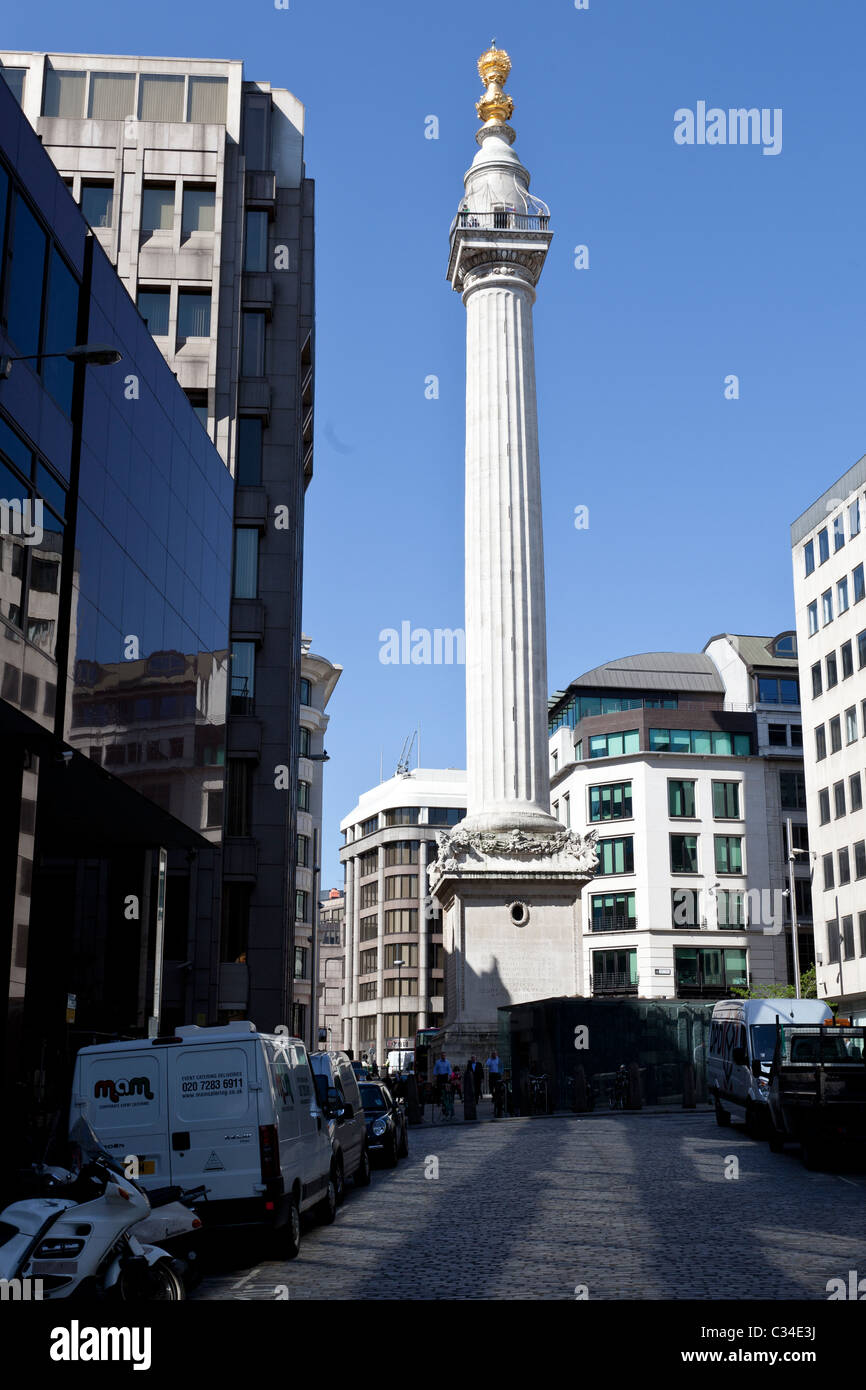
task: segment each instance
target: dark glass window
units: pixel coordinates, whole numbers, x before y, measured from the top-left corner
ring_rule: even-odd
[[[231,699],[230,706],[232,713],[244,714],[253,712],[254,704],[255,664],[255,643],[248,641],[236,641],[232,643],[231,660]]]
[[[816,756],[816,760],[823,760],[826,756],[826,743],[825,726],[822,724],[815,728]]]
[[[253,885],[245,883],[235,883],[228,881],[223,884],[222,903],[221,960],[225,962],[246,963],[246,954],[249,930],[250,900]]]
[[[822,677],[821,662],[816,662],[811,668],[812,684],[813,698],[819,697],[822,692]]]
[[[697,837],[693,835],[684,835],[672,834],[670,838],[670,850],[671,872],[676,873],[698,873]]]
[[[838,855],[839,885],[841,886],[850,882],[850,861],[848,847],[839,848]]]
[[[185,185],[183,192],[182,217],[182,235],[184,239],[194,233],[202,232],[211,233],[215,230],[215,189],[211,187],[192,185]]]
[[[592,895],[591,904],[591,928],[594,932],[624,930],[636,928],[635,893],[610,893],[612,894]]]
[[[822,528],[818,534],[819,558],[819,563],[822,564],[829,559],[829,540],[828,533],[826,528]]]
[[[241,416],[238,422],[237,473],[237,484],[247,486],[260,486],[262,481],[262,460],[263,422],[260,418]]]
[[[311,698],[312,688],[311,681],[307,678],[301,678],[300,683],[300,703],[308,706],[311,705]]]
[[[787,746],[787,726],[783,724],[768,724],[768,742],[770,746]]]
[[[843,780],[833,785],[835,818],[840,818],[845,816],[846,812],[845,785]]]
[[[829,788],[824,788],[819,791],[819,807],[820,823],[825,824],[829,822],[830,818],[830,807]]]
[[[268,103],[260,98],[251,98],[246,101],[244,112],[244,124],[243,147],[247,169],[264,171],[269,168],[267,132]]]
[[[246,215],[245,252],[244,269],[249,272],[265,272],[268,268],[268,213],[264,210],[248,210]]]
[[[866,596],[866,580],[864,580],[864,566],[861,564],[854,568],[852,572],[854,599],[855,604],[860,601]]]
[[[834,869],[834,862],[832,853],[823,854],[822,860],[824,891],[832,890],[835,886]]]
[[[113,220],[114,185],[109,182],[96,182],[92,183],[83,183],[81,189],[81,211],[92,228],[111,228]]]
[[[15,197],[13,209],[14,223],[11,260],[7,267],[8,288],[7,309],[7,321],[8,333],[20,355],[27,356],[38,353],[46,248],[46,236],[20,195]]]
[[[144,186],[142,192],[141,215],[141,232],[146,235],[156,231],[172,231],[174,224],[175,184],[153,184]]]
[[[814,549],[814,545],[813,541],[808,541],[804,547],[805,573],[807,576],[813,572],[815,567]]]
[[[26,68],[17,68],[0,65],[0,75],[5,81],[7,86],[20,105],[22,103]]]
[[[200,337],[209,337],[211,325],[211,296],[209,292],[202,293],[198,291],[180,290],[178,294],[178,312],[177,333],[179,338]]]
[[[168,289],[157,289],[153,290],[138,290],[137,307],[152,336],[167,336],[169,331],[169,313],[170,297]]]
[[[798,771],[783,771],[779,773],[780,785],[781,807],[788,809],[806,809],[805,777],[803,773]]]
[[[739,874],[743,873],[742,854],[742,839],[738,836],[717,836],[714,839],[715,865],[716,872],[720,874]]]
[[[861,840],[854,844],[855,875],[858,880],[866,876],[866,841]]]
[[[838,682],[837,660],[835,651],[828,654],[826,658],[826,681],[828,690],[834,687]]]
[[[79,291],[79,284],[55,248],[51,252],[44,336],[44,352],[49,353],[63,352],[76,344]],[[48,390],[67,415],[71,408],[74,364],[64,357],[49,357],[43,361],[43,377]]]
[[[597,786],[591,786],[589,790],[590,820],[594,822],[628,818],[632,817],[632,782]]]
[[[861,777],[860,773],[855,773],[849,777],[849,792],[850,808],[852,813],[863,808]]]
[[[45,83],[42,114],[47,117],[57,117],[69,119],[83,119],[86,76],[84,71],[70,71],[58,70],[48,67],[45,74]]]
[[[306,811],[310,810],[310,802],[311,784],[303,780],[298,780],[298,809]]]
[[[842,746],[841,725],[840,717],[836,716],[829,721],[830,736],[831,742],[831,752],[839,752]]]
[[[695,817],[695,781],[668,780],[668,795],[669,815],[673,818],[684,817],[691,818]]]
[[[633,837],[623,837],[622,838],[599,840],[597,846],[599,861],[596,871],[597,876],[620,873],[630,873],[634,872],[633,847]]]
[[[265,313],[257,311],[249,311],[242,314],[241,375],[248,377],[262,377],[265,373]]]
[[[428,812],[428,824],[435,825],[456,825],[464,818],[466,813],[464,808],[445,808],[429,807]]]
[[[739,782],[713,782],[712,786],[713,798],[713,816],[717,819],[739,819],[740,815],[739,798]]]

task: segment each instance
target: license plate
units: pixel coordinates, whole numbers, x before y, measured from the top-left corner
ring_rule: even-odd
[[[78,1273],[78,1260],[45,1259],[43,1260],[33,1260],[31,1267],[31,1273],[33,1277],[39,1277],[43,1275],[70,1275]]]

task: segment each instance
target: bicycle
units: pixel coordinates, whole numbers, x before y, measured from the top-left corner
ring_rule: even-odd
[[[547,1087],[547,1075],[543,1074],[538,1076],[530,1075],[529,1078],[532,1114],[548,1114]]]
[[[613,1083],[608,1090],[609,1105],[612,1110],[616,1109],[624,1110],[628,1092],[628,1076],[622,1072],[617,1072]]]
[[[454,1117],[454,1087],[450,1081],[445,1081],[440,1085],[434,1108],[439,1110],[439,1120],[443,1122]]]

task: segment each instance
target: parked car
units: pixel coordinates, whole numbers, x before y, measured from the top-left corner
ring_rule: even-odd
[[[360,1088],[366,1119],[368,1146],[372,1156],[382,1158],[387,1166],[394,1167],[400,1158],[408,1156],[409,1150],[407,1113],[404,1106],[395,1099],[390,1090],[384,1083],[372,1081],[362,1083]]]
[[[371,1169],[364,1109],[353,1065],[345,1053],[338,1051],[318,1051],[311,1058],[318,1100],[327,1119],[336,1176],[337,1201],[341,1203],[345,1194],[345,1178],[352,1177],[356,1186],[368,1186],[371,1180]]]
[[[833,1017],[827,1004],[819,1000],[767,999],[720,1000],[713,1008],[707,1064],[708,1091],[714,1103],[717,1123],[721,1126],[729,1125],[732,1117],[744,1120],[748,1130],[756,1136],[766,1132],[768,1120],[767,1101],[770,1069],[776,1044],[776,1023],[819,1024]]]
[[[70,1125],[83,1114],[108,1152],[117,1157],[138,1156],[139,1181],[146,1189],[175,1185],[184,1189],[205,1186],[208,1194],[200,1213],[205,1225],[268,1227],[278,1232],[283,1253],[292,1258],[300,1246],[300,1213],[313,1209],[323,1221],[333,1221],[337,1202],[336,1164],[304,1042],[297,1038],[260,1033],[250,1021],[235,1021],[218,1027],[181,1026],[171,1035],[89,1046],[78,1051],[74,1073]]]
[[[357,1080],[359,1081],[368,1079],[370,1075],[370,1069],[366,1063],[358,1060],[352,1060],[351,1065]]]

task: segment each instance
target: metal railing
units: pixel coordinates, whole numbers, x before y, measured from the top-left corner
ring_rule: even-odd
[[[531,213],[521,213],[511,208],[484,212],[462,211],[457,214],[454,225],[461,228],[531,231],[547,231],[550,219],[549,214]]]
[[[639,985],[631,980],[630,975],[623,973],[608,973],[601,975],[593,974],[592,987],[594,995],[602,994],[637,995]]]
[[[636,917],[619,914],[605,914],[591,919],[591,929],[593,933],[636,929],[637,923]]]

